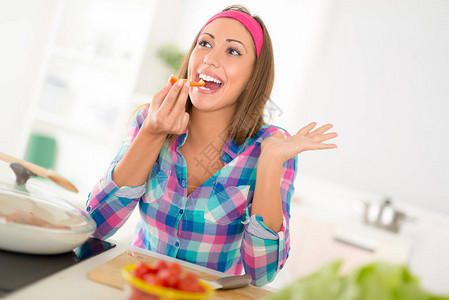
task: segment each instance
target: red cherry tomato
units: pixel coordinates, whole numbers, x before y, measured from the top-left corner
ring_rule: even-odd
[[[157,278],[155,274],[145,274],[143,278],[143,280],[149,284],[157,285],[156,284],[158,283]]]
[[[201,293],[205,293],[206,291],[204,287],[198,284],[197,287],[196,292]]]
[[[136,277],[143,279],[143,276],[148,273],[149,269],[149,266],[146,264],[142,262],[138,262],[140,263],[137,263],[136,268],[134,270],[133,275]]]
[[[153,266],[153,268],[157,270],[158,273],[159,271],[167,268],[168,266],[166,262],[161,260],[157,261]]]
[[[132,271],[133,276],[137,277],[143,280],[148,284],[164,287],[176,289],[187,292],[202,293],[207,292],[199,283],[198,278],[193,272],[183,272],[183,269],[181,265],[177,263],[168,263],[161,260],[156,262],[151,266],[148,265],[142,262],[137,263],[136,268]]]
[[[179,275],[182,271],[182,266],[180,264],[173,262],[175,263],[171,263],[169,267],[173,272],[177,272],[178,274]]]
[[[138,262],[136,266],[136,270],[137,270],[142,273],[146,273],[149,269],[150,268],[146,263],[142,262]]]
[[[195,292],[197,291],[197,287],[199,286],[197,277],[195,274],[188,272],[183,274],[182,274],[179,280],[178,284],[178,288],[181,290],[188,292]]]
[[[187,292],[194,292],[195,290],[195,288],[193,282],[183,281],[179,281],[177,287],[179,290]]]
[[[178,280],[178,275],[168,268],[167,268],[158,272],[157,276],[159,280],[163,283],[164,286],[169,287],[176,287]]]
[[[189,272],[186,272],[184,276],[185,276],[185,280],[190,281],[197,282],[198,280],[197,276],[193,273]]]

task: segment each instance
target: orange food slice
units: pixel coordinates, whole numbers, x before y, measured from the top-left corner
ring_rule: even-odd
[[[192,82],[191,80],[190,85],[192,87],[200,87],[204,86],[205,83],[202,79],[198,82]],[[178,80],[179,79],[175,76],[172,76],[170,80],[170,83],[173,84],[177,82]],[[185,82],[188,80],[186,79],[181,79]]]

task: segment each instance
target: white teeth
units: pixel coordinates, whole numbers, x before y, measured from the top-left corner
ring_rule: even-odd
[[[205,90],[210,90],[210,89],[203,86],[198,88]]]
[[[203,74],[200,73],[199,76],[199,78],[204,80],[205,81],[214,82],[218,84],[222,84],[223,83],[219,80],[213,77]]]

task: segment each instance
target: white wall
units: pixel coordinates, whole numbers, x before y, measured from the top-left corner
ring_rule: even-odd
[[[393,201],[410,203],[449,214],[449,194],[447,170],[449,166],[449,159],[445,152],[448,147],[446,113],[449,109],[447,98],[449,87],[446,80],[449,76],[449,5],[447,1],[364,0],[328,1],[282,1],[274,5],[272,1],[239,1],[252,11],[262,17],[268,28],[273,41],[275,56],[276,76],[272,99],[282,110],[274,122],[294,133],[301,127],[312,121],[322,124],[329,122],[333,123],[340,136],[336,141],[339,146],[338,150],[300,154],[300,171],[296,188],[301,189],[304,176],[318,177],[370,193],[381,199],[385,196],[391,196]],[[234,1],[213,2],[197,0],[185,7],[183,23],[178,38],[180,46],[187,48],[197,32],[210,16]]]
[[[143,101],[149,103],[151,95],[157,93],[166,82],[169,76],[172,71],[158,58],[157,53],[159,48],[165,44],[170,43],[174,41],[181,25],[180,18],[183,14],[183,10],[186,5],[185,1],[181,0],[172,0],[168,1],[159,1],[157,4],[157,13],[155,13],[151,26],[151,30],[148,39],[148,46],[144,55],[143,61],[135,87],[135,92],[149,97]]]
[[[448,123],[446,114],[449,110],[448,96],[449,92],[449,1],[409,1],[401,0],[389,1],[347,0],[333,3],[327,29],[307,71],[308,75],[300,84],[298,120],[316,120],[334,123],[340,135],[338,142],[340,149],[327,154],[313,153],[305,156],[301,167],[303,172],[329,179],[378,194],[392,196],[393,200],[408,202],[439,211],[449,213],[448,156],[449,141],[447,137]]]
[[[337,1],[323,0],[284,1],[280,2],[249,0],[240,2],[264,19],[272,37],[275,52],[276,76],[272,99],[281,109],[283,113],[273,121],[293,133],[310,121],[332,122],[339,134],[337,150],[301,154],[297,189],[301,188],[304,176],[318,177],[381,196],[388,195],[399,201],[403,201],[443,212],[449,213],[448,157],[443,151],[448,148],[446,112],[449,108],[447,103],[449,66],[448,2],[443,0],[396,0],[392,1],[354,0]],[[31,97],[57,0],[1,0],[0,5],[0,35],[2,43],[0,50],[0,150],[19,156],[19,138],[24,129],[18,118],[27,107]],[[159,21],[166,16],[180,15],[175,29],[167,30],[182,48],[187,49],[196,33],[209,17],[234,1],[215,2],[202,0],[183,1],[173,0],[159,6],[157,14]],[[149,71],[157,62],[149,58],[151,65],[143,70],[136,89],[144,94],[158,88],[149,84],[157,78]],[[163,37],[152,32],[154,39],[162,43]]]
[[[20,143],[26,130],[26,118],[31,100],[43,54],[57,4],[57,0],[0,0],[0,39],[1,43],[0,54],[0,151],[17,156],[21,155]]]

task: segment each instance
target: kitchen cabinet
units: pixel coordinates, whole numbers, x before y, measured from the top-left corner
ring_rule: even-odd
[[[364,225],[360,222],[355,221],[347,222],[330,217],[327,213],[309,207],[304,203],[299,203],[298,198],[293,197],[291,208],[290,231],[290,239],[291,247],[289,257],[283,269],[269,286],[275,288],[281,288],[296,279],[313,273],[326,264],[332,261],[339,260],[343,261],[341,271],[345,273],[374,261],[386,261],[399,264],[408,264],[413,243],[411,239]]]
[[[315,271],[325,264],[335,260],[343,260],[342,271],[344,273],[371,262],[380,260],[395,263],[406,264],[409,256],[411,241],[406,239],[390,238],[386,236],[382,237],[367,229],[362,229],[362,226],[354,226],[350,227],[333,223],[302,215],[297,215],[294,226],[291,232],[292,249],[293,253],[287,266],[290,273],[293,278],[302,277]]]

